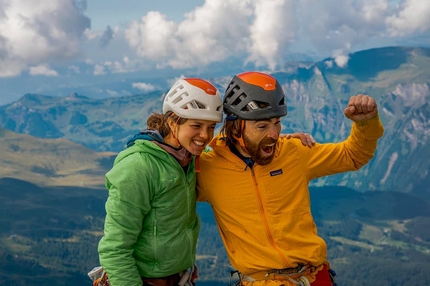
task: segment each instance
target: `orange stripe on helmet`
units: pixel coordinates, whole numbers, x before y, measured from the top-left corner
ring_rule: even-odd
[[[184,78],[184,80],[185,80],[192,85],[193,85],[205,91],[207,94],[215,96],[217,91],[216,87],[204,80],[197,78]]]
[[[258,86],[262,87],[265,90],[274,90],[276,86],[276,79],[273,77],[267,74],[259,72],[246,72],[241,74],[237,75],[240,79],[247,83]]]

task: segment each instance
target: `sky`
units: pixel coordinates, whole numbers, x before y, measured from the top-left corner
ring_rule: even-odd
[[[71,86],[80,82],[103,83],[102,79],[123,78],[127,75],[144,71],[151,74],[160,74],[168,70],[170,74],[181,73],[185,69],[198,69],[217,64],[227,65],[235,60],[245,65],[250,64],[272,71],[279,70],[292,53],[306,53],[315,58],[335,57],[339,66],[346,65],[349,53],[375,47],[399,45],[430,47],[430,1],[426,0],[191,0],[184,1],[170,0],[145,1],[135,0],[108,1],[104,0],[0,0],[0,105],[16,100],[25,92],[48,91],[55,86]],[[157,87],[143,80],[132,83],[135,90],[150,91]]]

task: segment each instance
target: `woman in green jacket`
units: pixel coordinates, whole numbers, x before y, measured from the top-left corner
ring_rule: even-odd
[[[127,148],[118,154],[112,168],[106,175],[106,186],[110,193],[105,206],[106,212],[104,235],[99,243],[98,250],[101,265],[108,275],[111,286],[170,285],[177,285],[181,278],[195,264],[196,246],[200,225],[200,220],[196,212],[196,178],[195,171],[198,171],[198,157],[213,137],[216,123],[222,121],[222,100],[220,94],[214,86],[208,82],[198,78],[187,78],[177,81],[166,95],[163,104],[163,114],[154,113],[147,119],[147,130],[142,131],[129,141]]]

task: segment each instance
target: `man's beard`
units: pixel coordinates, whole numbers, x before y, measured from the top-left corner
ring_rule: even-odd
[[[275,139],[266,137],[266,138],[257,143],[253,143],[245,134],[244,137],[244,141],[246,148],[247,153],[250,155],[252,160],[259,165],[266,165],[270,163],[273,159],[275,154],[274,150],[270,156],[262,156],[261,153],[260,149],[262,145],[267,145],[272,144],[277,142],[277,140]],[[272,148],[276,148],[275,144]]]

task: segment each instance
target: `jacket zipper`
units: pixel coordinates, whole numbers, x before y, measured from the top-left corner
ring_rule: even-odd
[[[188,223],[191,219],[190,214],[190,207],[191,201],[190,203],[191,198],[189,190],[189,188],[188,188],[187,189],[187,209],[188,207],[187,214],[188,216],[187,221]],[[190,249],[193,249],[193,244],[191,230],[189,230],[186,226],[186,234],[187,234],[190,246]],[[190,166],[191,164],[188,166],[188,170],[185,174],[186,180],[188,184],[188,186],[189,187],[190,183],[191,183],[189,179]],[[189,253],[191,260],[193,260],[193,256],[192,253]],[[194,172],[194,170],[191,170],[191,172]],[[194,191],[196,191],[195,189]]]
[[[271,245],[276,252],[278,252],[279,255],[282,260],[286,266],[285,268],[287,268],[290,266],[286,258],[279,249],[276,245],[269,226],[265,212],[262,201],[260,192],[258,186],[258,185],[253,168],[250,168],[254,184],[258,202],[261,214],[262,214],[264,227],[265,227],[267,236]]]
[[[154,215],[153,232],[153,237],[154,235],[153,242],[154,258],[155,262],[157,259],[158,254],[157,251],[157,225],[156,214]]]

